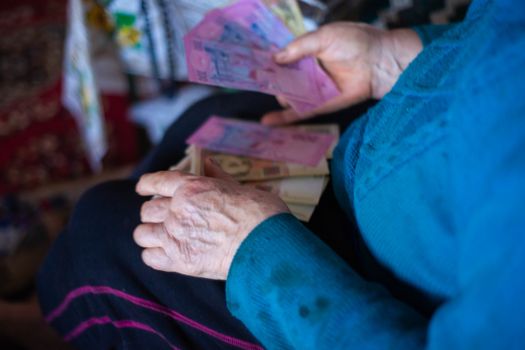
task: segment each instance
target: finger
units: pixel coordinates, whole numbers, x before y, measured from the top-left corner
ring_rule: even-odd
[[[146,174],[142,176],[136,186],[136,192],[141,195],[159,195],[165,197],[171,197],[174,193],[191,175],[186,173],[174,170],[175,171],[161,171],[154,173]]]
[[[208,156],[205,160],[204,165],[204,172],[205,176],[221,179],[229,181],[237,182],[232,176],[224,171],[220,167],[213,158],[209,157]]]
[[[270,126],[276,126],[288,124],[292,123],[299,120],[304,119],[292,109],[288,107],[288,109],[277,111],[270,112],[264,115],[261,120],[262,124]]]
[[[339,95],[331,99],[327,102],[321,106],[299,117],[301,119],[311,118],[312,117],[318,115],[331,113],[342,109],[363,101],[367,98],[366,97],[350,92],[348,93]]]
[[[192,253],[186,248],[187,246],[182,243],[179,245],[172,246],[171,257],[170,257],[163,248],[157,247],[147,248],[142,251],[142,259],[145,264],[157,270],[169,272],[175,272],[190,276],[201,277],[195,266],[191,263],[192,259],[188,257]]]
[[[261,120],[262,124],[270,126],[277,126],[284,125],[307,119],[312,118],[318,115],[331,113],[350,106],[356,103],[364,101],[366,98],[350,92],[335,97],[319,107],[303,114],[299,114],[292,109],[286,109],[286,110],[270,112],[264,115]]]
[[[162,247],[167,240],[167,234],[165,230],[164,225],[160,224],[154,224],[149,223],[145,224],[142,224],[136,227],[133,233],[133,238],[136,244],[144,248]]]
[[[148,201],[144,202],[141,208],[141,221],[144,223],[162,223],[168,216],[171,198],[165,197],[159,197]]]
[[[149,266],[157,270],[169,272],[173,271],[171,264],[171,260],[166,253],[163,248],[148,248],[143,251],[141,256],[144,263]]]
[[[276,63],[283,64],[291,63],[307,56],[317,56],[324,50],[325,46],[324,40],[322,38],[321,31],[317,30],[303,35],[293,41],[283,50],[274,55],[274,59]]]
[[[280,95],[277,95],[275,96],[279,104],[284,108],[290,107],[290,105],[286,98],[284,96]]]

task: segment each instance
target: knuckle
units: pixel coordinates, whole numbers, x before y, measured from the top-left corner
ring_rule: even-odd
[[[181,174],[178,170],[175,170],[171,171],[160,171],[156,173],[152,174],[152,181],[156,187],[161,188],[169,188],[172,182],[182,175]]]
[[[161,242],[166,245],[166,241],[170,238],[168,237],[172,237],[171,230],[165,224],[161,224],[160,227],[160,229],[155,231],[155,235],[159,242]]]
[[[170,184],[173,178],[170,176],[165,175],[167,174],[160,174],[156,179],[156,187],[159,188],[166,189],[170,187]]]
[[[209,188],[209,184],[210,182],[208,178],[202,177],[194,177],[196,178],[188,179],[181,187],[182,190],[189,195],[193,195],[198,193]]]

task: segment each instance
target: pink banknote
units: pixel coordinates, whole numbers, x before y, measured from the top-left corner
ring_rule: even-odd
[[[264,50],[278,51],[281,48],[285,47],[294,37],[285,25],[259,0],[241,0],[227,7],[210,11],[201,22],[196,25],[191,31],[191,35],[203,39],[216,41]]]
[[[305,58],[293,65],[279,66],[273,62],[272,55],[292,40],[294,36],[283,23],[259,0],[241,0],[227,7],[210,11],[201,22],[184,37],[189,80],[205,84],[255,91],[284,96],[298,113],[305,113],[323,104],[340,93],[331,79],[317,63],[313,57]]]
[[[188,73],[190,80],[205,84],[262,92],[277,95],[283,95],[290,99],[308,102],[314,104],[323,102],[320,86],[316,78],[316,62],[312,59],[305,59],[290,65],[279,65],[274,62],[270,52],[233,45],[187,37],[185,39],[186,54],[188,66]]]
[[[340,93],[335,84],[323,69],[317,64],[315,64],[313,70],[314,68],[314,74],[313,83],[317,91],[317,95],[321,97],[317,100],[313,99],[309,101],[297,100],[291,99],[293,98],[288,98],[288,101],[291,107],[300,114],[308,112],[322,105],[326,102],[335,97],[339,95]],[[307,60],[312,58],[304,58]]]
[[[313,166],[317,165],[324,157],[334,140],[334,135],[286,129],[272,128],[253,122],[249,122],[215,116],[211,116],[195,133],[188,138],[186,142],[205,149],[222,152],[270,160],[303,164]]]

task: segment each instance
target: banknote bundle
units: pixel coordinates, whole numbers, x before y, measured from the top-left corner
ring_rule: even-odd
[[[305,113],[323,104],[339,94],[338,88],[313,57],[306,57],[292,64],[279,65],[274,62],[273,55],[293,40],[295,36],[304,32],[302,16],[295,0],[240,0],[231,5],[208,12],[204,19],[185,35],[184,40],[189,80],[194,82],[284,96],[293,108],[300,113]]]
[[[257,123],[212,116],[187,140],[189,146],[186,151],[186,156],[177,164],[171,168],[195,174],[205,176],[204,165],[205,159],[210,158],[224,171],[244,185],[276,194],[286,203],[292,214],[302,221],[309,221],[329,180],[329,168],[327,159],[331,158],[334,146],[338,143],[339,129],[336,124],[317,124],[278,128],[269,128]]]

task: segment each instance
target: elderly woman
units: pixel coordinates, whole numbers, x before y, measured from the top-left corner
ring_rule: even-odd
[[[185,139],[210,113],[254,118],[277,107],[266,97],[254,94],[236,94],[214,97],[189,109],[137,171],[140,180],[117,181],[96,187],[82,197],[65,233],[58,239],[42,270],[39,282],[40,300],[48,322],[77,347],[89,349],[234,348],[316,349],[411,348],[519,348],[525,344],[525,279],[525,209],[525,4],[517,0],[479,0],[472,3],[465,21],[456,25],[385,31],[360,24],[336,23],[300,37],[274,58],[279,63],[289,63],[308,55],[316,56],[341,89],[342,95],[308,116],[299,116],[289,109],[265,114],[261,122],[274,126],[338,110],[371,98],[382,99],[348,127],[336,149],[332,164],[333,190],[325,194],[311,222],[306,227],[290,215],[285,204],[274,195],[241,186],[207,161],[205,178],[175,171],[162,171],[182,156]],[[344,124],[367,107],[362,105],[317,120],[339,119]]]

